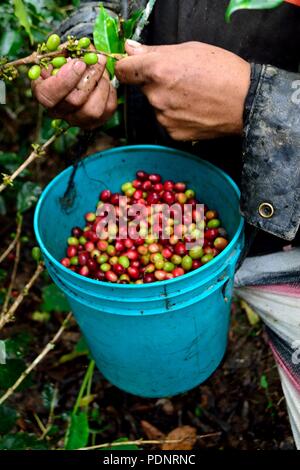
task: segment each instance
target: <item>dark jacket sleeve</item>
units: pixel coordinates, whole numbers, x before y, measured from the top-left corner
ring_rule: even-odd
[[[281,238],[291,241],[295,237],[300,225],[300,74],[287,72],[269,65],[260,65],[252,64],[252,71],[251,84],[245,109],[244,144],[243,158],[241,210],[247,221],[252,225]]]

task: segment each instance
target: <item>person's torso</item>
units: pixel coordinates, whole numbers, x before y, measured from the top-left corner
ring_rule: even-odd
[[[156,45],[173,44],[191,41],[200,41],[221,47],[235,53],[250,62],[270,64],[289,71],[298,71],[300,60],[300,7],[286,3],[274,10],[242,10],[235,13],[228,24],[225,20],[225,12],[230,0],[157,0],[145,38],[146,43]],[[156,122],[154,114],[144,98],[137,92],[130,93],[129,116],[128,128],[130,140],[140,143],[153,143],[182,148],[210,161],[230,174],[238,183],[241,172],[241,139],[236,137],[200,142],[193,146],[187,143],[179,144],[171,140],[164,131]],[[283,241],[261,233],[258,238],[262,238],[262,243],[256,243],[259,252],[262,245],[266,249],[274,250],[284,245]]]

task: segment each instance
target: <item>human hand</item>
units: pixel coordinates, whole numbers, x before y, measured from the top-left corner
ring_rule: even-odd
[[[221,48],[198,42],[190,42],[177,45],[165,46],[145,46],[129,40],[126,44],[126,50],[129,56],[117,62],[116,67],[116,75],[122,83],[140,85],[151,105],[155,108],[157,119],[173,139],[183,141],[192,140],[209,139],[231,134],[241,134],[243,127],[243,115],[245,99],[248,92],[250,81],[250,64],[236,55]]]
[[[43,70],[40,78],[34,81],[32,84],[33,93],[41,104],[49,109],[50,115],[55,118],[61,118],[67,121],[70,125],[90,129],[98,127],[105,123],[113,114],[117,107],[117,98],[116,91],[110,83],[109,76],[105,68],[106,64],[106,58],[100,55],[97,64],[87,67],[85,63],[79,60],[69,60],[59,71],[55,76],[51,76],[51,68]]]

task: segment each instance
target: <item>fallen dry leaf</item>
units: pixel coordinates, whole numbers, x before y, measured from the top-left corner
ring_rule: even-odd
[[[164,450],[191,450],[196,442],[197,438],[197,434],[196,429],[190,426],[183,426],[177,428],[173,430],[166,436],[166,440],[176,440],[180,441],[176,443],[164,443],[161,448]]]
[[[143,419],[140,423],[141,426],[144,432],[148,439],[152,440],[163,440],[165,437],[164,433],[163,433],[157,428],[148,422],[144,420]]]

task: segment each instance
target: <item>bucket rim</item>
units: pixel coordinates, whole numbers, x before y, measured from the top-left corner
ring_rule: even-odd
[[[91,285],[106,287],[108,285],[118,289],[144,289],[151,288],[158,283],[154,282],[145,284],[124,284],[110,283],[97,280],[82,276],[72,271],[64,266],[49,252],[44,243],[40,234],[39,225],[39,218],[45,199],[57,182],[59,180],[65,177],[68,172],[70,172],[73,166],[69,166],[53,178],[44,189],[39,199],[35,209],[34,218],[34,229],[36,238],[43,254],[61,271],[76,279]],[[92,154],[85,158],[84,161],[102,158],[118,151],[122,152],[144,150],[162,151],[170,154],[175,153],[191,160],[197,161],[218,173],[232,186],[239,200],[240,197],[240,191],[237,185],[229,175],[215,165],[188,152],[164,146],[142,144],[140,145],[133,145],[116,147]],[[184,277],[185,279],[192,278],[196,275],[207,271],[227,256],[239,240],[244,226],[244,218],[240,213],[240,222],[234,236],[230,241],[226,248],[213,260],[197,269],[175,278],[158,282],[161,286],[170,285],[180,281]]]

